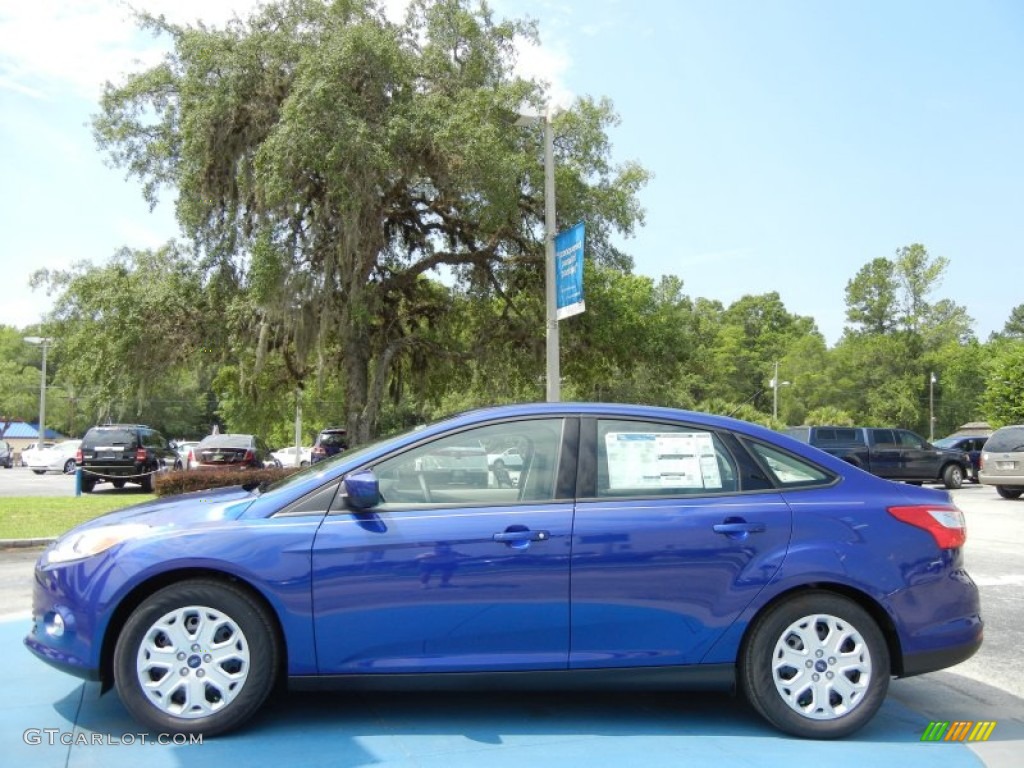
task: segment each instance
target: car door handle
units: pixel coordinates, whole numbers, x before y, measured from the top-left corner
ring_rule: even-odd
[[[493,534],[493,540],[497,542],[508,543],[531,541],[543,541],[550,538],[550,532],[543,530],[531,531],[533,530],[516,530]]]
[[[737,522],[727,522],[714,525],[713,528],[714,532],[725,534],[748,533],[757,533],[764,532],[766,528],[765,524],[761,523]]]

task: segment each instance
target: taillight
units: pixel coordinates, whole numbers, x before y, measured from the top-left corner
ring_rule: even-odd
[[[80,447],[79,449],[76,450],[75,459],[76,463],[81,464],[83,461],[83,453]]]
[[[145,448],[138,448],[135,455],[135,462],[145,462],[147,458],[147,452]]]
[[[192,449],[189,449],[187,460],[188,465],[191,465],[194,461],[194,453]]]
[[[252,463],[255,458],[254,454],[252,450],[247,450],[244,456],[243,461],[245,463]]]
[[[931,533],[939,547],[945,549],[960,548],[966,541],[966,525],[963,512],[955,506],[950,507],[926,505],[917,506],[900,506],[888,508],[889,513],[901,521],[925,530]]]

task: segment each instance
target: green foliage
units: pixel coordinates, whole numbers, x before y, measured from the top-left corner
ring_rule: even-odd
[[[982,411],[987,421],[994,427],[1024,423],[1024,341],[1012,340],[999,345],[990,366],[988,384],[982,403]]]
[[[161,185],[178,190],[178,219],[209,264],[244,287],[254,327],[246,341],[258,351],[253,361],[238,360],[240,378],[272,356],[281,356],[285,388],[304,387],[311,378],[335,376],[345,383],[345,419],[355,441],[367,439],[389,394],[411,385],[404,373],[437,347],[440,303],[420,278],[446,264],[464,295],[514,303],[535,272],[542,254],[543,170],[539,127],[529,132],[512,124],[523,105],[538,112],[548,98],[541,84],[513,76],[514,38],[536,38],[532,23],[494,20],[487,8],[461,0],[414,1],[403,24],[390,24],[371,0],[292,0],[266,6],[223,29],[180,26],[143,14],[142,24],[173,39],[173,50],[162,64],[107,87],[94,127],[98,141],[120,165],[143,182],[145,195],[154,202]],[[608,100],[584,98],[555,118],[559,213],[569,221],[586,220],[591,257],[600,262],[626,267],[630,261],[612,245],[614,234],[630,234],[643,217],[635,196],[649,175],[636,164],[613,165],[607,131],[618,120]],[[537,320],[536,306],[524,301],[520,306]],[[453,358],[468,353],[466,337]]]
[[[831,406],[822,406],[813,409],[807,413],[802,423],[803,425],[812,426],[854,426],[858,423],[851,414],[841,409]]]

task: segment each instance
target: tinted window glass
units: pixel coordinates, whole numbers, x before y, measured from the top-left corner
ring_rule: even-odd
[[[906,431],[898,431],[897,433],[900,445],[909,448],[924,448],[924,443],[923,438],[913,433]]]
[[[836,438],[836,442],[861,442],[861,434],[860,430],[849,428],[841,428],[835,430]]]
[[[621,420],[599,420],[597,440],[597,496],[613,497],[723,493],[737,490],[737,470],[733,459],[714,433],[681,425]]]
[[[119,428],[94,428],[88,432],[83,440],[83,444],[87,447],[93,447],[99,445],[107,446],[122,445],[134,445],[136,442],[136,434],[134,430],[123,429]]]
[[[991,452],[1024,452],[1024,426],[1013,426],[999,429],[989,438],[985,445],[985,450]]]
[[[871,429],[872,440],[875,445],[881,445],[892,446],[896,445],[895,437],[891,429]]]

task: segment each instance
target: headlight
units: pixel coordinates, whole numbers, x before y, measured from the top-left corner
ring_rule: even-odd
[[[118,524],[88,529],[78,533],[71,534],[59,540],[47,554],[48,563],[62,563],[91,557],[127,540],[144,535],[151,530],[150,526],[139,524]]]

